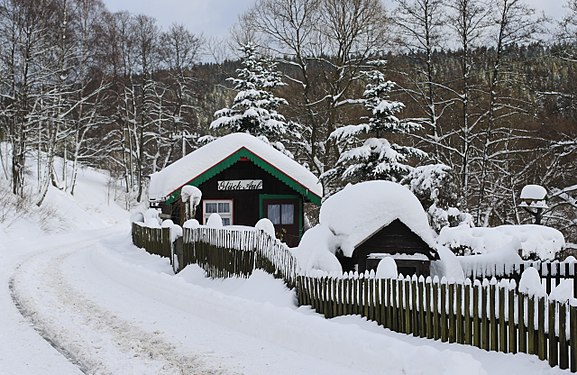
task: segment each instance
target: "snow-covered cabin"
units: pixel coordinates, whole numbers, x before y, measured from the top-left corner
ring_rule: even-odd
[[[304,205],[307,201],[320,206],[322,194],[322,188],[316,176],[303,166],[266,143],[253,136],[243,133],[236,133],[219,138],[189,154],[158,172],[151,175],[149,190],[150,207],[162,208],[164,215],[171,215],[174,222],[182,224],[184,214],[180,197],[182,187],[188,185],[197,186],[202,193],[202,198],[196,210],[196,219],[204,225],[212,213],[218,213],[221,217],[224,225],[243,225],[254,226],[259,219],[266,217],[273,222],[278,237],[291,246],[297,245],[303,231]]]
[[[410,190],[398,184],[386,181],[368,181],[346,187],[326,200],[321,207],[320,224],[328,227],[336,235],[339,249],[335,252],[345,272],[356,269],[360,272],[376,268],[380,260],[387,256],[395,259],[399,273],[405,274],[429,275],[430,261],[439,259],[433,232],[429,225],[427,216],[421,204]]]

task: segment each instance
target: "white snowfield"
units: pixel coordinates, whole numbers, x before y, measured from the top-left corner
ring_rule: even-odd
[[[129,231],[129,214],[107,200],[107,180],[91,172],[80,181],[75,199],[62,193],[49,195],[56,213],[45,221],[66,219],[65,234],[45,234],[32,222],[23,220],[10,226],[0,224],[0,375],[141,374],[309,375],[416,374],[492,374],[515,375],[568,373],[538,360],[536,356],[494,353],[456,344],[446,344],[394,333],[356,316],[349,316],[327,320],[307,307],[296,307],[294,292],[287,290],[281,282],[258,270],[248,279],[209,280],[205,278],[198,267],[190,266],[175,276],[167,260],[147,253],[131,245]]]
[[[491,353],[465,346],[442,344],[393,333],[357,317],[344,317],[327,320],[305,307],[295,308],[292,293],[270,276],[258,272],[249,280],[211,281],[203,278],[199,270],[193,267],[174,277],[166,260],[145,253],[129,244],[126,231],[104,230],[45,239],[49,244],[12,269],[6,281],[10,288],[3,291],[2,305],[13,311],[6,324],[11,328],[2,341],[0,368],[1,374],[183,374],[507,374],[560,373],[532,356]],[[10,292],[25,318],[18,317],[10,300]],[[60,351],[60,355],[31,330],[30,323],[49,343]]]

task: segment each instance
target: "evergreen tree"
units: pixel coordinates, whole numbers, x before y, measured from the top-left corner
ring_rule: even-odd
[[[420,158],[426,156],[425,152],[413,147],[400,145],[383,138],[388,135],[409,133],[420,128],[419,124],[409,121],[400,120],[397,115],[404,107],[403,103],[396,101],[389,100],[389,93],[396,84],[387,80],[382,72],[377,70],[362,72],[368,81],[361,102],[370,114],[361,124],[343,126],[332,132],[330,137],[336,141],[345,151],[341,153],[335,167],[322,175],[321,179],[326,183],[338,178],[345,182],[356,182],[381,179],[398,182],[411,171],[412,167],[406,164],[409,158]],[[377,64],[382,66],[382,61]]]
[[[228,132],[245,132],[265,139],[278,146],[282,149],[281,145],[276,143],[281,142],[287,131],[287,123],[284,117],[276,111],[282,104],[288,104],[284,99],[276,97],[271,90],[285,85],[282,81],[282,74],[276,70],[276,64],[271,60],[258,54],[253,44],[248,44],[242,47],[243,56],[242,63],[243,67],[237,70],[238,78],[228,78],[233,84],[234,89],[238,92],[231,107],[218,110],[215,114],[215,120],[210,124],[210,128],[214,130],[224,129]]]

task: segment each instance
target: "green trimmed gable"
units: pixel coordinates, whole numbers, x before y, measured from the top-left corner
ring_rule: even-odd
[[[185,185],[199,186],[210,179],[227,169],[231,167],[243,158],[247,159],[279,180],[300,194],[311,202],[317,205],[321,206],[321,198],[313,193],[298,182],[287,175],[260,157],[244,147],[243,147],[232,154],[187,183]],[[172,203],[180,197],[181,186],[167,197],[166,203]]]

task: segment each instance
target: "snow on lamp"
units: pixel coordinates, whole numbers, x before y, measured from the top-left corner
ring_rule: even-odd
[[[518,206],[524,209],[532,215],[535,219],[535,224],[541,224],[543,210],[549,208],[546,203],[547,196],[547,192],[545,188],[539,185],[526,185],[522,190],[520,196],[520,203]]]

